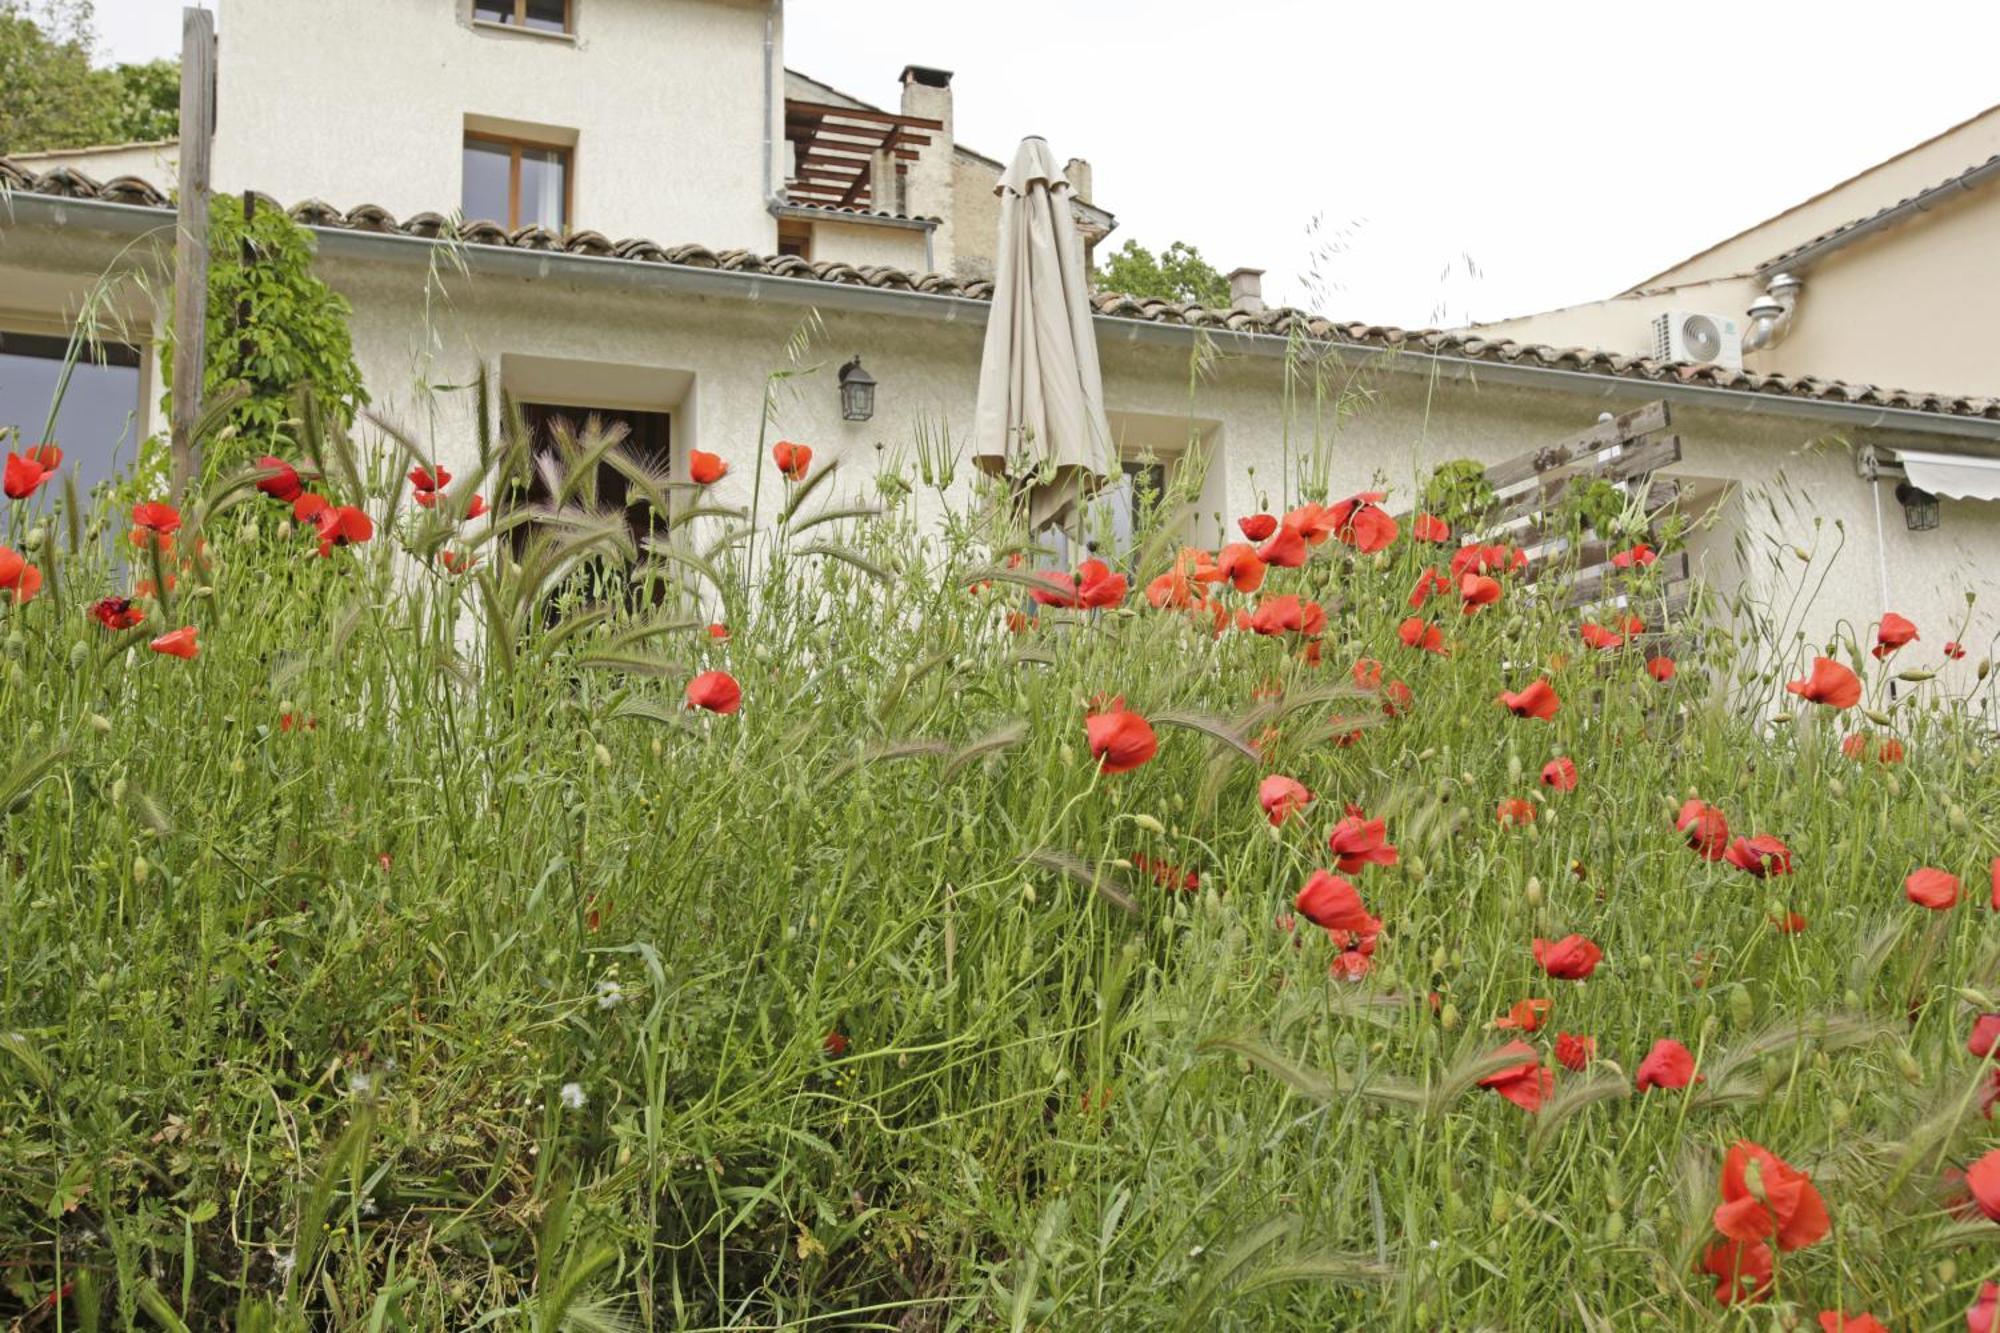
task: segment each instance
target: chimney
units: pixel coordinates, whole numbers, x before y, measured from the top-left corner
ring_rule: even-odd
[[[1240,267],[1228,273],[1227,278],[1232,305],[1245,311],[1255,313],[1262,312],[1266,309],[1262,294],[1261,279],[1265,271],[1260,269],[1245,267]]]
[[[938,272],[951,273],[955,254],[953,222],[955,154],[952,71],[908,64],[899,78],[902,86],[901,113],[942,123],[941,129],[922,128],[913,132],[928,137],[929,143],[917,146],[918,159],[909,163],[903,191],[903,210],[914,216],[935,217],[942,220],[932,236],[932,261]]]
[[[1064,172],[1076,199],[1087,204],[1093,202],[1093,170],[1089,160],[1073,156],[1065,165]]]

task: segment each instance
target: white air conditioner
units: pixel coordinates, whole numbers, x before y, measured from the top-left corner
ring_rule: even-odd
[[[1653,323],[1654,358],[1667,361],[1716,364],[1735,370],[1742,369],[1742,331],[1735,320],[1723,316],[1685,311],[1669,311],[1655,317]]]

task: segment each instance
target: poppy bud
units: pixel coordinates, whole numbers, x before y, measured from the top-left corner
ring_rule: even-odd
[[[296,705],[292,700],[284,699],[279,702],[277,706],[280,715],[296,713]]]
[[[1947,805],[1947,823],[1956,831],[1964,832],[1968,829],[1969,821],[1964,809],[1954,802]]]
[[[127,788],[127,781],[121,777],[114,780],[111,790],[112,799],[114,803],[123,803]]]
[[[1508,1221],[1513,1202],[1510,1192],[1503,1188],[1495,1188],[1490,1211],[1490,1221],[1493,1226],[1502,1226]]]
[[[1524,893],[1526,900],[1529,904],[1538,906],[1542,902],[1543,892],[1542,885],[1538,877],[1532,875],[1527,882]]]
[[[657,758],[662,756],[664,752],[664,747],[662,742],[658,737],[654,737],[650,743],[649,749],[653,757]]]
[[[1431,957],[1430,964],[1431,972],[1441,972],[1445,970],[1447,963],[1447,953],[1441,944],[1434,951]]]
[[[1924,1082],[1922,1070],[1915,1059],[1905,1047],[1898,1047],[1896,1053],[1896,1062],[1900,1071],[1908,1082],[1914,1085],[1920,1085]]]
[[[1951,1284],[1957,1276],[1957,1268],[1954,1260],[1948,1257],[1938,1261],[1937,1270],[1940,1283]]]
[[[1827,784],[1830,794],[1837,798],[1845,797],[1845,785],[1838,779],[1829,779]]]
[[[29,550],[41,550],[48,542],[48,532],[46,527],[38,526],[29,531],[25,540],[25,544]]]
[[[1754,1020],[1754,1004],[1747,987],[1740,984],[1732,988],[1729,996],[1730,1016],[1737,1027],[1748,1027]]]
[[[1460,1015],[1458,1010],[1454,1004],[1447,1002],[1440,1011],[1439,1020],[1442,1030],[1448,1032],[1455,1031],[1459,1024]]]
[[[237,756],[230,762],[230,772],[234,775],[242,775],[246,770],[246,764],[244,760],[241,756]]]
[[[1983,658],[1979,664],[1976,674],[1979,681],[1984,681],[1990,673],[1991,669],[1991,658]]]
[[[1031,883],[1024,884],[1022,894],[1023,899],[1026,904],[1033,905],[1037,900],[1037,896],[1033,885]]]
[[[1898,673],[1897,680],[1915,683],[1927,682],[1935,678],[1937,674],[1934,670],[1920,669],[1909,669]]]
[[[594,757],[599,766],[608,769],[612,764],[612,757],[608,748],[601,743],[596,743],[593,748]]]
[[[1609,1242],[1616,1242],[1622,1237],[1624,1230],[1624,1222],[1623,1213],[1616,1211],[1612,1211],[1606,1217],[1604,1223],[1604,1237]]]
[[[1856,990],[1851,987],[1845,990],[1843,994],[1843,1004],[1851,1009],[1860,1009],[1862,1005],[1862,998]]]
[[[1150,833],[1165,834],[1165,826],[1157,819],[1145,813],[1132,816],[1133,822],[1142,829]]]
[[[1720,1025],[1719,1018],[1711,1013],[1704,1017],[1701,1024],[1701,1037],[1705,1041],[1713,1037]]]
[[[1893,725],[1893,719],[1886,713],[1879,710],[1864,707],[1860,711],[1870,720],[1881,726],[1887,727]]]
[[[1782,725],[1788,725],[1795,720],[1795,715],[1790,712],[1781,712],[1773,716],[1772,720],[1775,724]]]
[[[1510,753],[1508,760],[1508,776],[1510,785],[1518,785],[1523,775],[1523,766],[1517,754]]]
[[[149,876],[150,870],[149,862],[142,856],[134,858],[132,866],[132,878],[135,886],[143,886]]]
[[[92,728],[101,734],[110,734],[112,730],[112,724],[110,719],[100,714],[92,714],[90,718],[90,724]]]
[[[1845,1129],[1851,1121],[1851,1112],[1846,1101],[1835,1099],[1829,1109],[1829,1118],[1834,1128],[1839,1129]]]

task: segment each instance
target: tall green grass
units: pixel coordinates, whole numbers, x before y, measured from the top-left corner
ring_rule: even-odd
[[[150,574],[114,514],[9,505],[8,540],[46,570],[42,595],[3,612],[0,976],[0,1282],[26,1329],[1673,1328],[1807,1326],[1820,1309],[1871,1310],[1895,1330],[1956,1327],[1982,1280],[2000,1274],[2000,1227],[1955,1215],[1943,1177],[1992,1143],[1980,1100],[1993,1072],[1964,1049],[1972,1013],[2000,1006],[2000,940],[1985,900],[2000,790],[1972,661],[1930,680],[1945,626],[1880,665],[1845,643],[1882,721],[1800,705],[1778,687],[1810,664],[1807,646],[1690,623],[1652,648],[1680,658],[1675,680],[1653,681],[1638,648],[1587,651],[1562,600],[1520,583],[1478,616],[1432,607],[1452,654],[1407,650],[1396,638],[1418,571],[1450,554],[1408,540],[1367,557],[1331,540],[1263,589],[1315,597],[1329,613],[1317,650],[1150,608],[1032,609],[1003,526],[968,513],[936,532],[822,466],[805,485],[763,477],[756,582],[746,579],[749,525],[589,429],[572,438],[541,512],[461,524],[474,492],[501,500],[531,466],[516,433],[481,442],[481,466],[424,511],[401,479],[421,443],[356,451],[308,411],[294,461],[335,501],[369,508],[377,536],[328,556],[243,474],[194,499],[141,628],[107,632],[84,608]],[[1783,1257],[1771,1303],[1731,1315],[1701,1273],[1722,1149],[1748,1137],[1812,1174],[1835,1219],[1827,1241]],[[1336,979],[1323,932],[1280,927],[1348,802],[1386,820],[1401,861],[1352,876],[1384,928],[1364,980]],[[1595,1036],[1598,1058],[1532,1116],[1480,1086],[1511,1004],[1553,1000],[1538,1052],[1560,1031]],[[1796,873],[1764,881],[1694,855],[1672,825],[1690,795],[1793,847]],[[1156,724],[1159,755],[1127,775],[1099,774],[1083,731],[1091,700],[1117,695]],[[1636,1063],[1666,1036],[1695,1052],[1705,1083],[1634,1095]],[[1583,983],[1544,977],[1529,945],[1575,931],[1602,944],[1605,962]],[[597,462],[658,501],[650,540],[595,509]],[[1904,900],[1902,878],[1922,864],[1964,876],[1968,902],[1934,914]],[[732,672],[745,697],[734,716],[685,710],[681,685],[704,668]],[[1275,829],[1255,796],[1267,772],[1303,781],[1315,803]],[[1494,700],[1545,673],[1563,701],[1551,723],[1513,718]],[[1903,764],[1854,763],[1838,745],[1856,727],[1905,740]],[[1393,719],[1350,669],[1366,656],[1413,696]],[[195,660],[149,653],[153,634],[198,625]],[[1545,791],[1535,775],[1559,754],[1579,767],[1576,791]],[[1642,572],[1626,585],[1636,613],[1656,620],[1660,592]],[[1135,571],[1142,585],[1174,558],[1155,540]],[[1536,806],[1525,828],[1494,817],[1511,797]]]

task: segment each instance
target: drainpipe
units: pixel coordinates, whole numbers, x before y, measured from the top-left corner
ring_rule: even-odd
[[[1781,271],[1772,275],[1767,283],[1765,292],[1753,301],[1746,312],[1751,324],[1743,336],[1742,349],[1746,353],[1774,348],[1785,339],[1792,325],[1803,282],[1790,273]]]
[[[779,207],[787,202],[775,180],[776,100],[777,25],[782,11],[783,0],[769,0],[765,21],[763,45],[764,53],[763,85],[765,120],[762,150],[764,188],[768,207]]]

